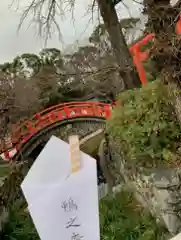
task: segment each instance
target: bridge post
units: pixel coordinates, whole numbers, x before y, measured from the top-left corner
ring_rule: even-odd
[[[111,109],[110,105],[105,105],[104,107],[105,115],[106,119],[109,119],[111,116]]]
[[[66,117],[69,117],[70,115],[70,111],[68,107],[67,107],[65,103],[64,107],[64,111],[66,115]]]
[[[26,119],[25,125],[27,128],[29,133],[32,134],[34,133],[35,129],[33,126],[31,121],[27,120]]]

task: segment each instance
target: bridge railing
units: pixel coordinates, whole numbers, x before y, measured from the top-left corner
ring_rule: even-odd
[[[19,150],[23,144],[27,142],[31,137],[41,130],[59,121],[80,117],[93,117],[106,119],[110,117],[111,113],[111,105],[98,102],[70,102],[68,103],[62,103],[46,109],[34,115],[29,119],[18,125],[15,125],[12,130],[12,134],[9,138],[9,142],[3,142],[0,146],[0,153],[5,152],[10,149],[16,146],[16,149]]]

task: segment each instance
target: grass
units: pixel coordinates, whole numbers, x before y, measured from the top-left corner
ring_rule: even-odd
[[[2,164],[4,165],[0,165],[0,178],[3,177],[5,177],[7,174],[8,176],[8,174],[10,171],[10,169],[8,165]]]
[[[143,211],[143,210],[134,199],[131,193],[126,192],[122,192],[114,198],[108,197],[100,201],[100,220],[101,236],[101,240],[161,240],[166,238],[164,238],[166,230],[161,227],[158,227],[154,219],[149,215]],[[17,211],[17,206],[11,209],[10,220],[5,227],[4,232],[1,237],[2,240],[35,240],[39,239],[30,217],[29,215],[23,211]]]
[[[132,193],[124,192],[118,194],[115,199],[110,198],[106,198],[100,202],[100,212],[101,234],[101,239],[104,240],[146,240],[160,240],[165,239],[165,235],[168,232],[164,228],[157,225],[155,219],[145,212],[142,208],[133,197]]]

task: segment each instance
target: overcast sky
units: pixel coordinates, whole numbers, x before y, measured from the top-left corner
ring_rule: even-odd
[[[38,53],[43,46],[44,41],[37,38],[36,30],[34,26],[28,28],[28,20],[18,34],[17,29],[19,23],[21,12],[20,10],[15,11],[17,6],[15,2],[12,8],[9,8],[13,0],[1,0],[0,15],[0,28],[1,32],[0,36],[0,63],[11,61],[16,56],[23,53],[29,52]],[[90,22],[91,14],[85,15],[88,5],[92,0],[76,0],[76,5],[74,13],[75,22],[72,21],[72,15],[69,13],[66,14],[66,19],[63,20],[59,19],[59,23],[63,38],[64,45],[58,38],[55,34],[48,42],[47,47],[53,47],[61,49],[63,48],[65,49],[68,45],[73,43],[77,40],[81,40],[88,38],[96,23],[96,14],[94,20]],[[118,4],[117,9],[118,13],[120,17],[129,17],[130,14],[135,17],[140,15],[140,9],[141,5],[136,3],[131,0],[125,0],[127,7],[125,7],[121,4]],[[32,0],[19,0],[24,4],[29,2]],[[127,6],[130,10],[128,12]]]

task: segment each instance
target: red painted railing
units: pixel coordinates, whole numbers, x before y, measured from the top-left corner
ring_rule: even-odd
[[[82,117],[93,117],[97,118],[108,119],[111,115],[111,111],[112,107],[110,104],[106,104],[98,102],[72,102],[68,103],[65,103],[53,106],[40,112],[36,114],[31,118],[25,121],[21,125],[15,126],[9,141],[1,145],[0,152],[4,154],[3,158],[9,159],[21,149],[22,145],[30,139],[37,133],[43,129],[52,125],[60,121]],[[10,153],[13,151],[13,154]]]

